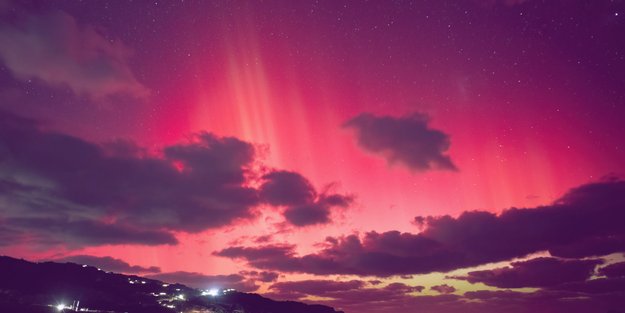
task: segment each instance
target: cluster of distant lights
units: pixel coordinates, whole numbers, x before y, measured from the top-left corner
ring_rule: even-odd
[[[204,296],[212,296],[214,297],[218,295],[220,290],[216,288],[211,288],[213,289],[206,290],[201,292],[201,295]]]
[[[202,296],[218,297],[220,294],[224,294],[235,291],[237,290],[230,288],[227,289],[211,288],[212,289],[202,290],[200,294]],[[54,306],[58,312],[62,312],[67,309],[74,309],[74,306],[68,306],[62,303]],[[171,300],[181,301],[185,301],[187,297],[183,294],[178,294]],[[147,284],[147,282],[143,280],[136,280],[128,279],[129,284]],[[162,292],[158,293],[152,293],[152,295],[157,296],[167,296],[167,292]],[[161,304],[164,306],[170,308],[175,308],[175,305],[171,304]],[[162,288],[166,288],[170,286],[169,284],[162,284]],[[180,291],[180,288],[176,288],[175,291]]]
[[[67,305],[64,303],[60,303],[52,306],[59,312],[63,312],[64,310],[68,310],[84,312],[100,312],[97,310],[92,310],[87,308],[81,307],[79,310],[79,301],[75,301],[72,305]]]

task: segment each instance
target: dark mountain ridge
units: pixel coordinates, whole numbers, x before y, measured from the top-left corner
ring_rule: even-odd
[[[6,313],[65,312],[86,312],[171,313],[175,312],[250,313],[343,313],[325,305],[312,305],[291,301],[274,301],[255,294],[242,293],[232,290],[222,290],[216,295],[209,295],[204,291],[179,284],[169,284],[132,275],[125,275],[103,271],[95,267],[70,263],[59,263],[51,262],[35,263],[0,255],[0,312]]]

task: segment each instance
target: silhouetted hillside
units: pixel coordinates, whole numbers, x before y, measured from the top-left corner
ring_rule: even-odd
[[[332,308],[321,305],[310,305],[289,301],[274,301],[255,294],[249,294],[232,291],[222,291],[216,296],[203,295],[202,291],[177,284],[168,284],[155,280],[106,272],[93,267],[69,263],[56,263],[52,262],[36,263],[0,256],[0,312],[32,313],[41,312],[76,312],[74,311],[91,312],[166,313],[191,311],[198,312],[242,313],[339,313]]]

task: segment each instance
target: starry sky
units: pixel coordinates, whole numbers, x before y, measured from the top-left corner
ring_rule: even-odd
[[[327,304],[348,312],[580,312],[607,312],[625,306],[625,122],[625,1],[618,0],[298,1],[1,1],[0,6],[0,254],[35,260],[70,261],[202,287],[234,288],[278,299]]]

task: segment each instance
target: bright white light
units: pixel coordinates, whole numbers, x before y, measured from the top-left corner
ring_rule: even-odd
[[[62,311],[67,307],[63,304],[60,304],[56,305],[56,310],[60,312],[61,311]]]
[[[176,297],[180,300],[185,300],[185,298],[184,294],[181,294]]]
[[[213,289],[208,290],[207,295],[213,296],[214,297],[218,295],[219,293],[219,289],[215,288],[211,288]]]

